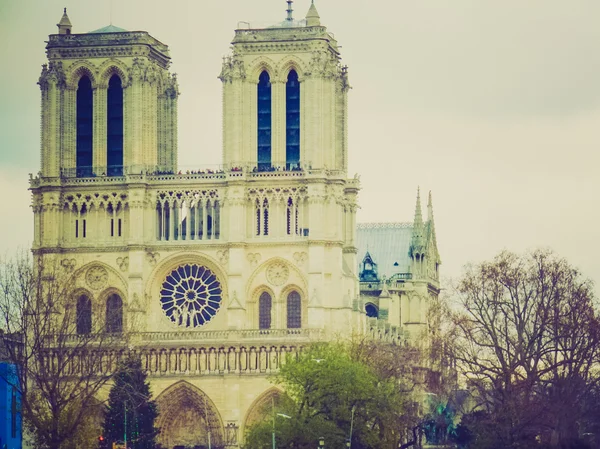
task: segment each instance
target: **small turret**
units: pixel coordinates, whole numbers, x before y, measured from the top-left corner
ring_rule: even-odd
[[[58,29],[58,34],[64,35],[67,34],[71,34],[72,25],[69,18],[67,14],[66,8],[65,6],[63,15],[60,21],[57,25]]]
[[[306,15],[306,22],[307,26],[311,27],[314,26],[320,26],[320,17],[314,4],[314,0],[312,0],[311,5]]]

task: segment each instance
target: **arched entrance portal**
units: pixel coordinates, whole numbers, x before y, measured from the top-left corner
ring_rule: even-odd
[[[281,391],[275,388],[270,388],[270,389],[261,394],[252,404],[249,408],[244,421],[244,435],[251,426],[265,420],[271,421],[272,417],[273,406],[278,407],[281,405],[284,395]]]
[[[214,404],[205,393],[187,382],[181,381],[166,389],[156,400],[159,413],[156,426],[161,430],[157,440],[163,449],[205,449],[209,447],[209,437],[212,449],[219,449],[224,447],[224,433],[222,420]]]

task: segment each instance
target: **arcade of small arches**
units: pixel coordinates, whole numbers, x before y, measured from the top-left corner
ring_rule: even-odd
[[[299,292],[295,290],[291,290],[285,297],[285,317],[287,329],[298,329],[302,327],[302,300]],[[259,329],[271,329],[274,321],[273,317],[278,315],[273,303],[272,295],[267,291],[263,291],[258,298],[258,325]]]
[[[119,334],[123,332],[123,303],[122,296],[118,293],[112,291],[107,294],[101,294],[99,298],[106,298],[101,302],[103,303],[104,331],[108,333]],[[77,295],[76,304],[76,316],[75,314],[76,333],[80,335],[86,335],[92,333],[94,326],[94,318],[92,296],[89,292],[81,292]]]

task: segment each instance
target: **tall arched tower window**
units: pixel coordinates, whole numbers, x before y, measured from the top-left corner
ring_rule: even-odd
[[[116,294],[113,294],[108,297],[106,304],[106,331],[110,333],[121,333],[123,329],[123,304],[122,300],[120,296]]]
[[[107,174],[110,176],[121,176],[123,172],[123,91],[121,79],[115,74],[110,78],[107,93]]]
[[[288,294],[287,299],[287,328],[301,328],[301,298],[299,292],[293,291]]]
[[[91,333],[92,323],[92,311],[91,302],[90,298],[85,295],[83,295],[78,298],[76,308],[76,330],[77,334],[83,335]]]
[[[271,166],[271,131],[272,127],[271,116],[271,86],[269,74],[264,70],[260,75],[257,90],[257,118],[257,154],[258,170],[260,171],[269,169]]]
[[[76,173],[78,177],[86,177],[92,175],[93,155],[93,92],[90,78],[84,75],[79,81],[77,90],[76,113]]]
[[[295,169],[299,167],[300,155],[300,86],[296,70],[291,70],[288,75],[286,86],[286,165],[287,169]]]
[[[271,329],[271,319],[272,299],[269,293],[263,292],[259,298],[259,329]]]

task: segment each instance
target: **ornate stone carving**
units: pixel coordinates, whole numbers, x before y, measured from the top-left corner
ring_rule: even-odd
[[[195,264],[184,264],[173,270],[166,277],[161,289],[161,306],[164,312],[169,319],[180,326],[191,327],[201,326],[213,318],[220,308],[222,297],[222,287],[217,277],[209,268]]]
[[[293,255],[294,260],[298,266],[300,266],[304,264],[307,259],[307,253],[305,252],[295,252]]]
[[[145,312],[145,308],[143,307],[138,294],[134,292],[133,296],[129,309],[130,312]]]
[[[65,258],[67,259],[62,259],[60,263],[63,268],[68,271],[73,271],[76,265],[76,259],[72,258],[71,259]]]
[[[238,297],[237,291],[233,290],[232,298],[228,306],[229,311],[230,310],[237,309],[244,309],[239,300]]]
[[[323,51],[313,51],[312,58],[306,73],[307,76],[315,75],[318,76],[322,76],[326,78],[330,78],[338,76],[341,72],[339,61],[328,53]]]
[[[256,266],[261,259],[261,257],[260,253],[249,253],[247,256],[248,261],[249,261],[252,266]]]
[[[127,257],[118,257],[116,261],[121,271],[124,272],[128,270],[129,264],[129,258]]]
[[[87,285],[94,290],[98,290],[102,288],[107,284],[108,278],[108,274],[107,270],[103,267],[99,266],[95,266],[88,269],[85,277]]]
[[[228,261],[229,255],[229,251],[226,249],[222,250],[217,251],[217,257],[219,261],[222,265],[226,265]]]
[[[285,264],[280,262],[277,262],[270,265],[267,270],[266,275],[267,279],[271,284],[275,286],[279,286],[285,283],[289,277],[289,268]]]
[[[231,82],[235,79],[246,79],[246,73],[243,61],[234,56],[229,56],[223,58],[222,70],[219,76],[222,82]]]
[[[160,253],[148,250],[146,254],[146,257],[150,265],[155,266],[159,260],[160,258]]]
[[[239,427],[236,421],[231,421],[227,423],[225,430],[226,431],[225,440],[225,446],[236,446],[238,443],[238,431]]]

